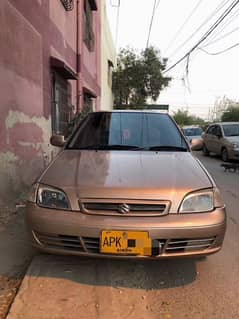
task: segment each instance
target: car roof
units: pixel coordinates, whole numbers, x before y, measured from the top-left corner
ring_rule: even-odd
[[[193,128],[202,128],[198,125],[187,125],[182,127],[184,129],[190,128],[188,129]]]
[[[151,109],[142,109],[138,110],[126,109],[116,109],[112,110],[103,110],[92,112],[89,113],[120,113],[118,112],[122,113],[126,112],[127,113],[155,113],[159,114],[158,113],[162,114],[166,115],[164,114],[170,115],[166,112],[168,111],[157,110]]]
[[[222,122],[214,123],[210,124],[210,126],[215,125],[228,125],[239,124],[239,121],[235,122]]]

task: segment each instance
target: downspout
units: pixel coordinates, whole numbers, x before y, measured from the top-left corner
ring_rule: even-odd
[[[77,114],[79,113],[80,109],[80,63],[79,58],[80,54],[79,37],[79,28],[80,24],[79,17],[79,1],[81,0],[77,0],[76,5],[76,64],[77,78],[77,82],[76,87],[77,85],[76,92],[76,108]]]

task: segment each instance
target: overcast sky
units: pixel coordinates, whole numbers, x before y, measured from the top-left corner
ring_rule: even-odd
[[[239,45],[233,49],[218,55],[209,55],[198,49],[190,57],[188,81],[184,81],[186,62],[181,63],[167,74],[174,78],[169,87],[161,93],[158,102],[162,104],[169,104],[172,112],[178,109],[187,109],[191,113],[207,119],[209,108],[213,106],[217,98],[225,96],[239,101]],[[155,12],[149,43],[159,49],[162,57],[168,57],[168,68],[172,65],[193,47],[224,12],[236,0],[157,0],[157,8]],[[117,48],[129,46],[139,50],[146,48],[150,22],[154,5],[154,0],[107,0],[107,6],[108,16],[114,40],[117,41]],[[239,41],[239,3],[215,30],[199,47],[211,53],[216,53],[230,47]],[[118,37],[116,32],[117,18],[117,6],[120,2],[119,14]]]

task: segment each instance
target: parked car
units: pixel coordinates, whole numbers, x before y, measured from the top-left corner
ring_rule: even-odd
[[[220,155],[223,161],[226,162],[230,160],[239,160],[239,122],[222,122],[220,123],[216,123],[209,126],[206,131],[203,135],[203,151],[204,155],[209,155],[211,152]]]
[[[169,115],[153,111],[114,111],[90,113],[74,132],[60,153],[41,175],[33,186],[27,206],[27,222],[30,230],[33,245],[44,252],[62,254],[130,258],[157,258],[206,255],[219,251],[222,246],[226,225],[226,216],[225,207],[215,183],[203,166],[192,154],[183,134]],[[63,136],[54,136],[50,141],[55,145],[63,145]]]
[[[194,150],[201,150],[203,146],[202,134],[203,132],[202,128],[198,126],[183,126],[182,129],[184,134],[189,142],[191,146],[194,146]]]

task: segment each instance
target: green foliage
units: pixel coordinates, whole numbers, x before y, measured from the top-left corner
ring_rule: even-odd
[[[238,121],[239,121],[239,106],[229,106],[223,113],[221,119],[223,122]]]
[[[175,121],[176,121],[178,125],[182,126],[189,125],[201,125],[201,126],[205,125],[205,121],[199,117],[193,115],[189,115],[188,111],[187,110],[181,111],[183,110],[177,110],[177,112],[174,112],[173,117]]]
[[[162,72],[166,67],[167,59],[161,60],[158,50],[153,47],[150,47],[141,52],[138,56],[133,49],[121,49],[117,61],[117,67],[113,74],[113,82],[114,104],[115,108],[142,108],[142,104],[146,104],[148,98],[150,98],[154,101],[156,101],[160,93],[170,82],[171,78],[163,76]]]

